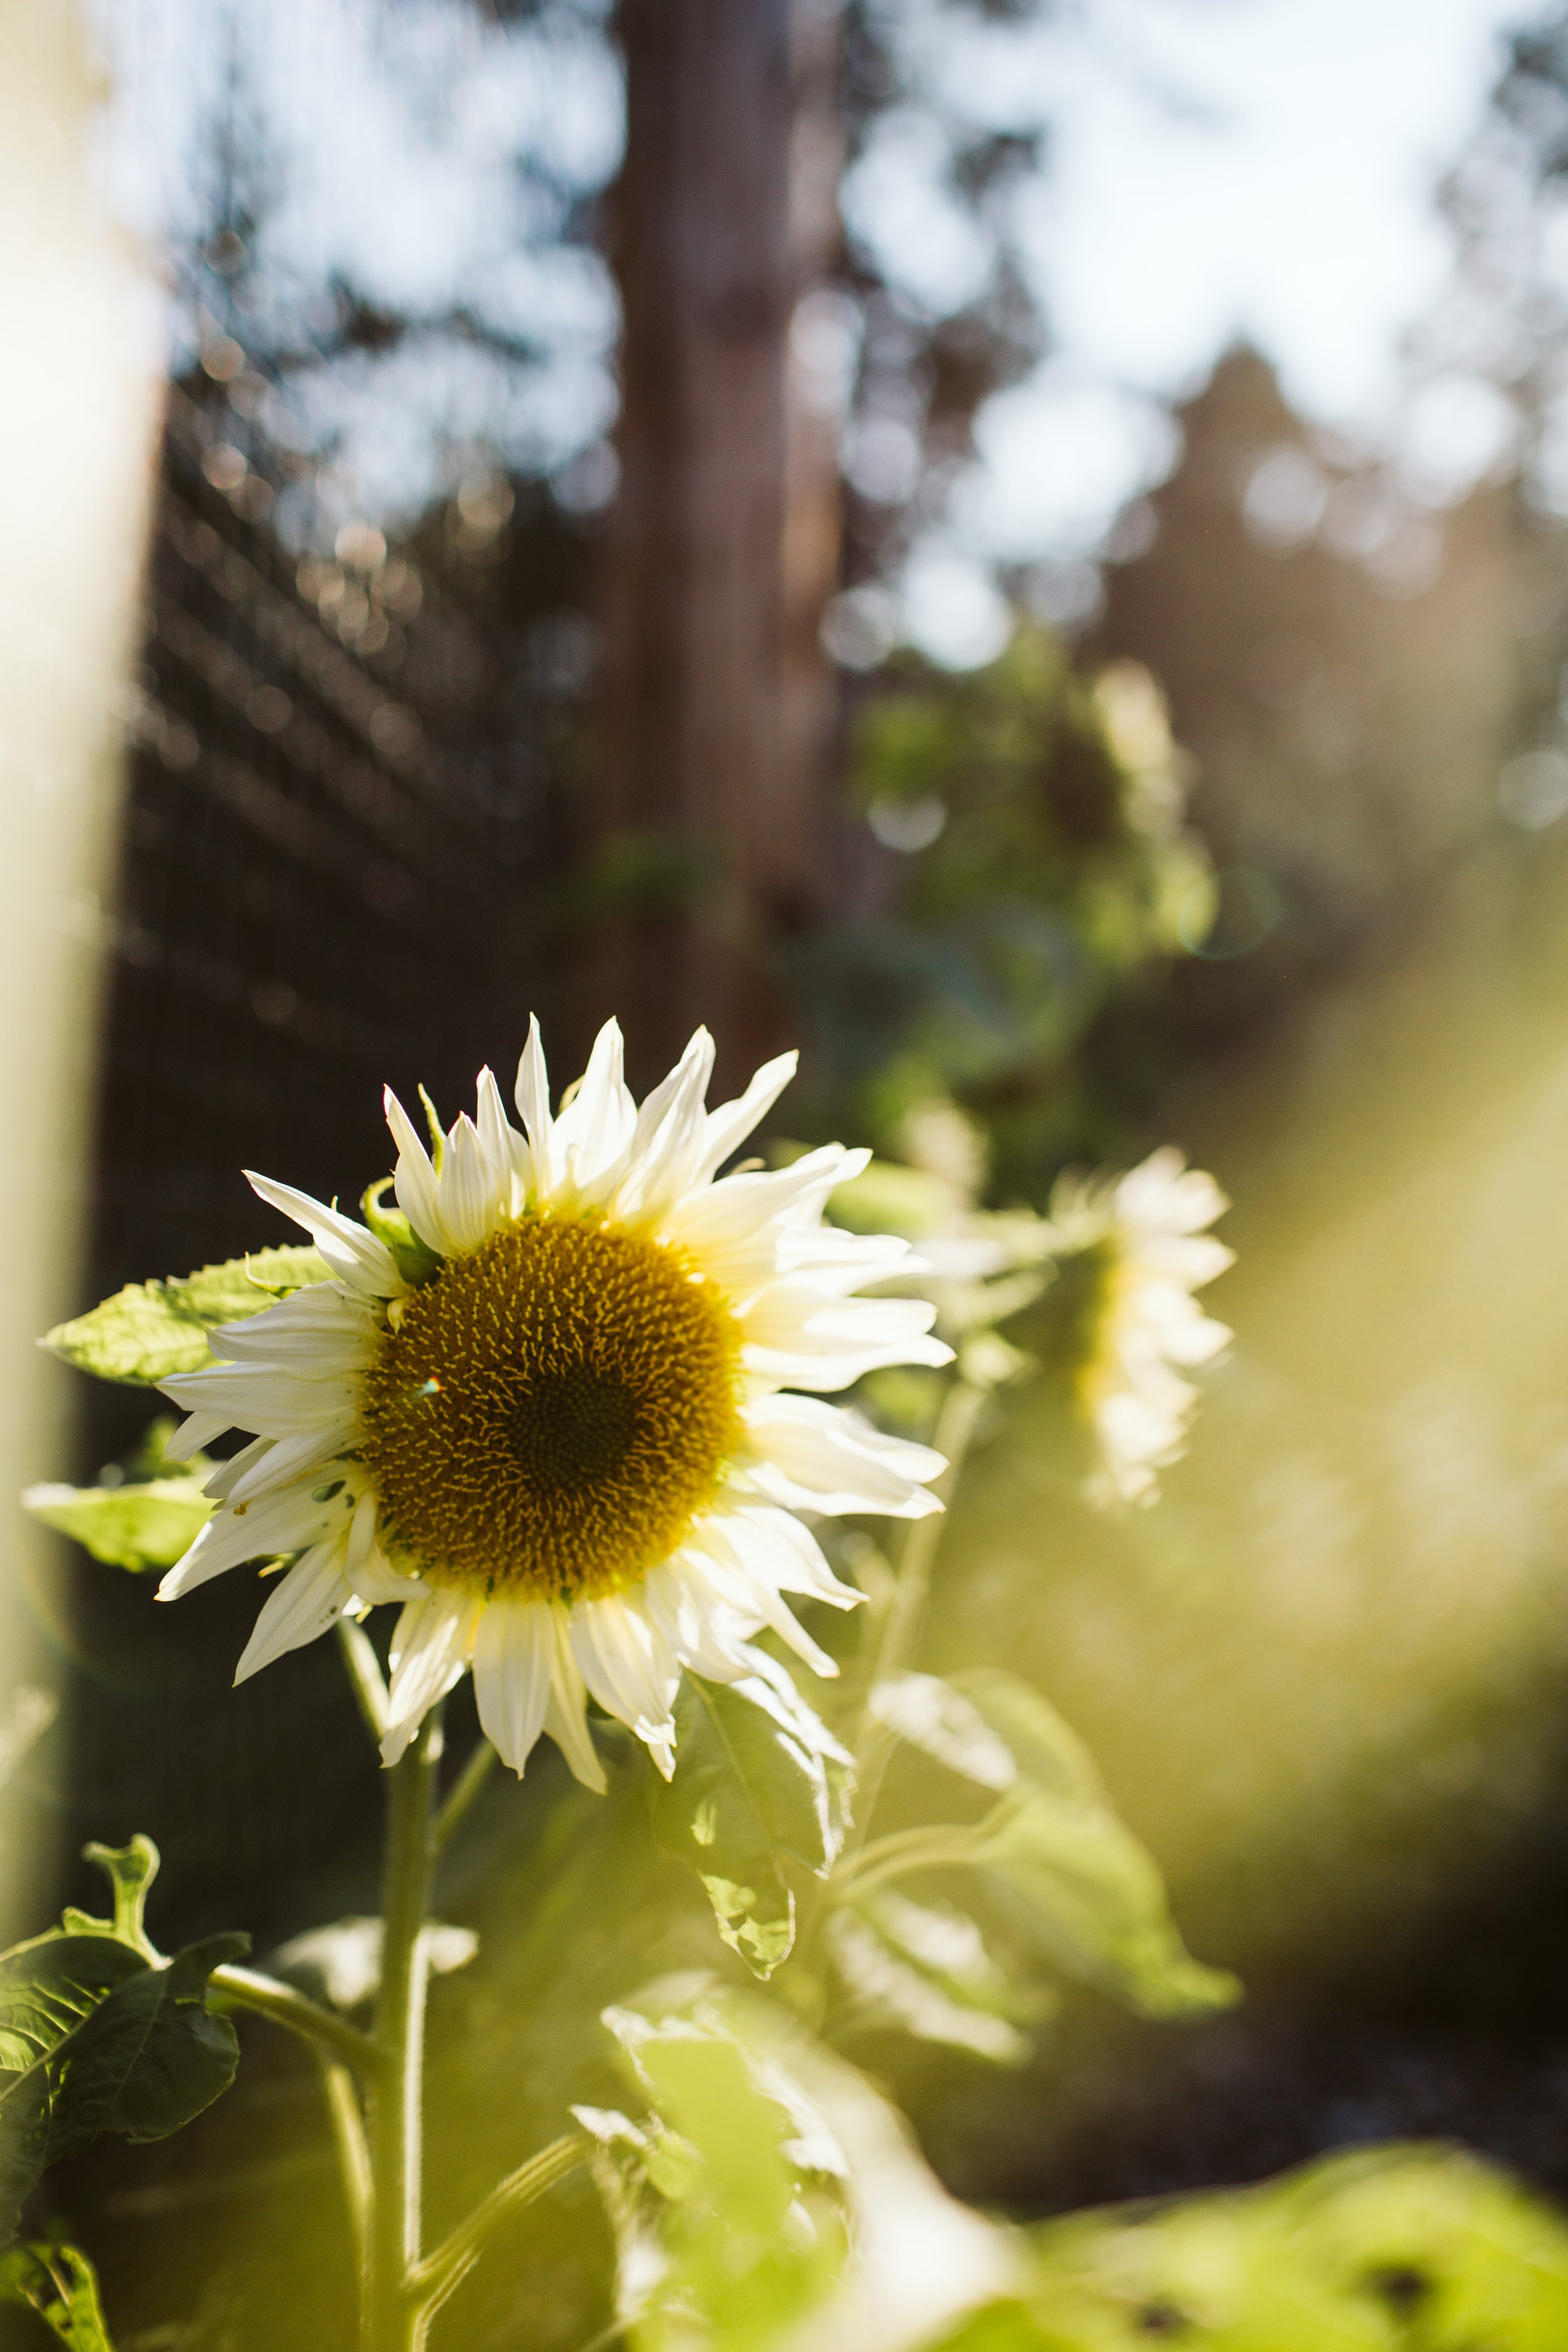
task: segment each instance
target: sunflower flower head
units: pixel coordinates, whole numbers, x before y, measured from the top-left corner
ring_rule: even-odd
[[[372,1187],[362,1224],[285,1185],[253,1174],[254,1190],[311,1234],[331,1276],[210,1337],[216,1365],[165,1383],[190,1417],[168,1451],[188,1456],[232,1428],[252,1434],[206,1487],[220,1507],[160,1588],[167,1600],[248,1560],[284,1564],[240,1661],[237,1680],[379,1601],[399,1602],[384,1758],[395,1762],[432,1706],[471,1664],[483,1729],[516,1771],[546,1731],[586,1785],[605,1786],[585,1714],[589,1697],[643,1739],[666,1776],[673,1768],[673,1701],[683,1669],[733,1682],[768,1666],[752,1643],[767,1627],[819,1674],[836,1669],[793,1615],[786,1594],[850,1607],[860,1596],[837,1580],[806,1521],[844,1512],[924,1516],[941,1456],[885,1434],[824,1397],[889,1364],[946,1362],[927,1302],[855,1294],[898,1273],[909,1244],[823,1224],[824,1202],[867,1157],[830,1145],[777,1171],[720,1172],[790,1080],[793,1055],[766,1066],[735,1102],[706,1109],[713,1045],[700,1030],[673,1073],[638,1107],[623,1083],[621,1033],[607,1024],[567,1105],[553,1113],[537,1023],[517,1073],[515,1129],[490,1072],[479,1075],[476,1112],[425,1140],[395,1095],[384,1099],[396,1156],[394,1213]]]
[[[1069,1175],[1058,1181],[1051,1200],[1051,1224],[1063,1264],[1077,1260],[1087,1279],[1073,1382],[1079,1407],[1093,1431],[1100,1459],[1086,1490],[1095,1503],[1148,1505],[1156,1497],[1158,1472],[1180,1457],[1199,1393],[1184,1371],[1216,1359],[1233,1336],[1226,1327],[1203,1313],[1193,1294],[1232,1265],[1235,1254],[1205,1230],[1230,1204],[1210,1175],[1186,1166],[1182,1152],[1167,1146],[1121,1177],[1089,1181]]]

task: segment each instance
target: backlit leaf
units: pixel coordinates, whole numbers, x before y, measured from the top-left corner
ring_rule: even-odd
[[[999,2063],[1016,2063],[1027,2053],[1028,2043],[1018,2024],[1037,2017],[1044,2004],[1015,1987],[987,1951],[975,1922],[955,1908],[915,1903],[890,1888],[830,1916],[827,1938],[839,1975],[862,2005],[867,2021],[896,2024],[920,2038],[965,2049]]]
[[[990,1727],[971,1699],[940,1678],[922,1673],[903,1672],[879,1682],[872,1690],[868,1707],[873,1719],[963,1776],[984,1787],[1001,1791],[1012,1786],[1017,1778],[1017,1765],[1005,1739]]]
[[[604,2013],[658,2120],[637,2136],[666,2160],[643,2158],[643,2170],[660,2199],[636,2200],[636,2234],[623,2233],[623,2256],[640,2256],[642,2283],[625,2279],[630,2337],[639,2352],[756,2352],[786,2337],[840,2276],[847,2251],[837,2188],[846,2159],[825,2117],[773,2053],[747,2032],[744,2009],[701,1993],[675,2011],[614,2009]]]
[[[1006,1895],[1019,1927],[1056,1965],[1151,2016],[1177,2017],[1228,2006],[1241,1996],[1236,1978],[1196,1962],[1187,1953],[1170,1914],[1163,1881],[1152,1857],[1115,1812],[1088,1750],[1038,1693],[1011,1675],[991,1670],[963,1676],[962,1690],[1009,1748],[1020,1778],[983,1825],[984,1861]]]
[[[288,1246],[248,1253],[245,1257],[202,1268],[187,1277],[128,1286],[88,1313],[52,1329],[42,1343],[80,1370],[102,1379],[136,1385],[154,1385],[173,1376],[204,1368],[213,1360],[205,1336],[215,1326],[257,1314],[278,1298],[327,1277],[328,1267],[314,1248]]]
[[[820,1875],[830,1866],[843,1837],[843,1782],[830,1790],[826,1764],[844,1769],[844,1753],[803,1703],[782,1669],[765,1661],[772,1672],[723,1686],[688,1675],[677,1702],[677,1768],[673,1780],[653,1796],[653,1829],[659,1843],[697,1873],[709,1896],[721,1937],[763,1979],[787,1956],[795,1937],[795,1900],[786,1872],[792,1861]]]
[[[94,2266],[78,2249],[59,2242],[39,2242],[13,2247],[0,2257],[0,2307],[25,2307],[36,2313],[60,2343],[74,2352],[113,2352],[103,2315]]]
[[[170,1568],[190,1546],[215,1508],[195,1479],[170,1477],[136,1484],[74,1488],[62,1485],[39,1485],[26,1490],[22,1498],[25,1507],[43,1523],[75,1539],[98,1560],[139,1573]]]

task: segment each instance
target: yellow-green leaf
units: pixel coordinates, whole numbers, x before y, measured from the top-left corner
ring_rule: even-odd
[[[33,2310],[68,2352],[113,2352],[100,2299],[98,2281],[92,2263],[77,2249],[60,2241],[41,2241],[13,2247],[0,2258],[0,2307],[19,2307]]]
[[[212,1362],[205,1334],[216,1326],[258,1313],[278,1298],[327,1277],[328,1269],[315,1248],[288,1246],[248,1253],[241,1258],[205,1267],[186,1277],[128,1286],[88,1313],[50,1330],[42,1344],[79,1369],[103,1380],[149,1386]]]
[[[30,1487],[23,1496],[24,1506],[34,1517],[80,1543],[96,1559],[139,1573],[171,1567],[193,1543],[214,1508],[194,1479],[171,1477],[135,1484],[74,1488],[60,1484]]]

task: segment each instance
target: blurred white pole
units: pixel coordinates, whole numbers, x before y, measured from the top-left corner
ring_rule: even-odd
[[[15,1499],[22,1484],[62,1472],[68,1376],[35,1349],[36,1335],[74,1307],[98,1034],[105,893],[111,880],[119,790],[114,715],[133,642],[160,384],[149,281],[106,216],[92,175],[89,141],[105,92],[89,59],[75,0],[0,0],[0,1099],[5,1117],[0,1163],[0,1743],[19,1687],[50,1683],[55,1661],[41,1596],[49,1540],[26,1520]],[[48,1855],[20,1852],[15,1833],[0,1848],[0,1898],[8,1919],[26,1910]]]

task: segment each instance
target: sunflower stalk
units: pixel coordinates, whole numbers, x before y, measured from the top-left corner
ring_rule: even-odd
[[[426,1923],[434,1854],[435,1792],[442,1744],[441,1708],[433,1708],[389,1776],[384,1887],[382,1974],[374,2026],[384,2070],[372,2096],[368,2144],[371,2185],[369,2249],[363,2276],[362,2352],[416,2352],[424,2331],[425,2307],[411,2284],[420,2260],[424,2032],[427,1961]]]
[[[374,1746],[379,1748],[386,1729],[388,1701],[386,1685],[375,1650],[362,1625],[353,1617],[339,1617],[335,1629],[346,1673],[363,1720]]]
[[[944,1515],[932,1515],[909,1523],[900,1555],[894,1591],[883,1626],[867,1693],[858,1750],[863,1753],[877,1729],[870,1713],[871,1692],[877,1685],[907,1664],[914,1654],[921,1631],[944,1522]],[[943,1400],[931,1441],[934,1450],[945,1457],[947,1466],[931,1488],[946,1503],[957,1487],[979,1412],[989,1391],[959,1377],[952,1382]]]
[[[898,1559],[893,1590],[867,1674],[858,1734],[854,1745],[858,1795],[853,1828],[836,1876],[851,1872],[873,1813],[891,1743],[873,1710],[876,1688],[908,1665],[918,1648],[946,1520],[944,1512],[909,1523]],[[931,1442],[948,1465],[932,1487],[945,1504],[956,1490],[987,1391],[961,1378],[953,1379],[943,1399]]]
[[[440,1805],[434,1826],[433,1835],[436,1853],[441,1853],[465,1822],[492,1774],[499,1759],[489,1740],[481,1738]]]

